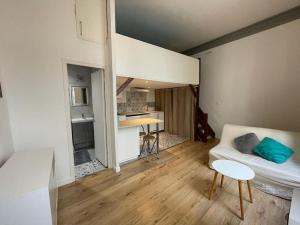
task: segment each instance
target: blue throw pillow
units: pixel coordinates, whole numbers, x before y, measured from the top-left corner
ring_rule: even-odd
[[[265,159],[279,164],[283,163],[289,159],[294,152],[292,149],[286,146],[271,138],[266,137],[257,145],[256,146],[254,152],[260,156]]]

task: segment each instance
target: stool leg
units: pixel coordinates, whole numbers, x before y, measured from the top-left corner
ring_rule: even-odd
[[[251,181],[247,180],[248,190],[249,194],[250,202],[253,203],[253,200],[251,190],[250,182]]]
[[[142,154],[144,151],[145,140],[143,140],[142,148],[140,149],[140,153],[139,158],[143,157],[142,156]]]
[[[224,175],[222,175],[221,178],[221,186],[220,184],[221,188],[223,187]]]
[[[209,200],[210,200],[212,195],[215,183],[217,178],[218,173],[216,170],[215,172],[212,184],[210,188],[209,195]]]
[[[150,132],[150,124],[147,124],[147,133],[149,136]],[[149,139],[147,144],[148,154],[150,150],[150,143]]]
[[[146,154],[146,161],[149,162],[149,147],[147,147]],[[147,140],[147,146],[150,146],[150,142],[151,141]]]
[[[243,205],[243,201],[242,186],[242,182],[240,180],[238,181],[239,191],[240,203],[241,215],[241,219],[244,220],[244,214]]]
[[[150,152],[153,153],[153,150],[155,146],[156,140],[155,140],[151,148]]]

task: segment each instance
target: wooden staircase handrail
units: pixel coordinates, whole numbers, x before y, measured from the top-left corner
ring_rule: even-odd
[[[203,142],[207,142],[207,140],[208,136],[215,137],[215,133],[211,127],[208,123],[208,114],[203,112],[199,105],[199,86],[195,86],[190,84],[189,86],[192,92],[195,99],[195,125],[194,132],[195,134],[194,139],[197,140],[202,140]]]

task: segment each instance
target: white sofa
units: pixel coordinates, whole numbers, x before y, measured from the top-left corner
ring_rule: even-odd
[[[210,150],[209,155],[209,166],[211,167],[212,162],[217,159],[226,159],[238,161],[249,166],[255,171],[256,175],[254,182],[256,187],[268,193],[288,199],[291,199],[292,195],[293,189],[300,189],[300,132],[290,132],[264,128],[250,127],[226,124],[223,129],[222,136],[219,144]],[[250,132],[255,133],[261,141],[265,137],[270,137],[292,148],[295,152],[291,158],[286,162],[282,164],[277,164],[266,160],[258,156],[240,153],[234,146],[234,138]]]

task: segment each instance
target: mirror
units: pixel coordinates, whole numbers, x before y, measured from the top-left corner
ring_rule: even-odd
[[[89,101],[88,103],[88,88],[86,87],[81,87],[78,86],[70,88],[72,89],[71,94],[72,92],[72,106],[77,106],[88,105]]]

